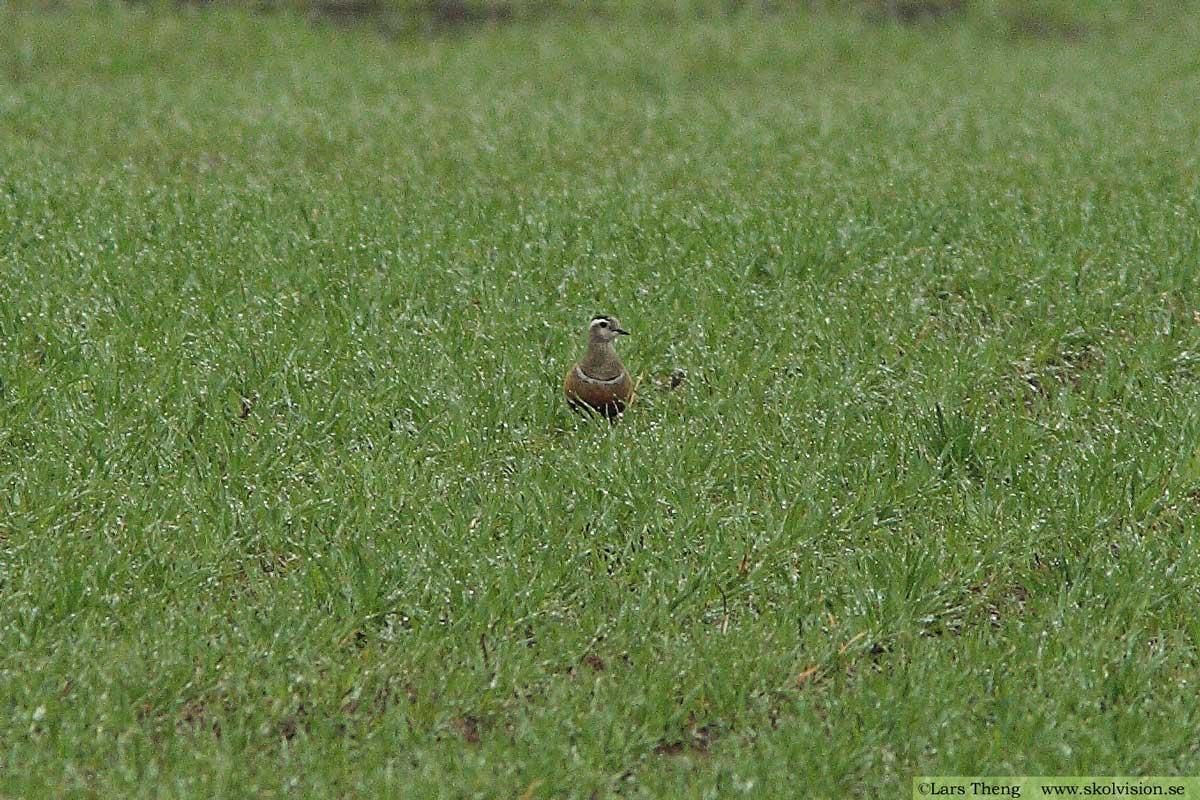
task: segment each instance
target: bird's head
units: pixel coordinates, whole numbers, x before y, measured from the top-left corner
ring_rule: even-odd
[[[619,336],[629,334],[621,326],[619,321],[614,317],[603,315],[597,315],[590,321],[588,330],[590,342],[612,342]]]

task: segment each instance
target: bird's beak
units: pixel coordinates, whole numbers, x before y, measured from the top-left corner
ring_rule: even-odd
[[[619,328],[614,328],[614,332],[619,335],[629,335],[629,332],[623,329]]]

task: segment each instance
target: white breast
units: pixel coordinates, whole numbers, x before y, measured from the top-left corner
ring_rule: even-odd
[[[587,375],[579,367],[575,367],[575,375],[582,381],[590,385],[603,386],[611,386],[622,382],[626,376],[624,372],[612,379],[604,380],[593,378]]]

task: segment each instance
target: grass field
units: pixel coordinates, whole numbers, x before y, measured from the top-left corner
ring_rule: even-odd
[[[912,27],[840,12],[544,19],[422,37],[232,9],[0,10],[0,797],[908,797],[914,774],[1200,774],[1200,449],[1200,25],[1194,4],[1162,3],[1145,15],[1012,24],[980,9]],[[594,312],[616,313],[632,332],[621,353],[641,383],[637,404],[619,426],[576,421],[558,388]]]

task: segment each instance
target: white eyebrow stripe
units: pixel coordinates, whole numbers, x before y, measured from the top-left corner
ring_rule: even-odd
[[[627,373],[623,371],[616,378],[605,380],[597,379],[590,376],[583,372],[581,368],[577,366],[574,371],[580,379],[586,383],[594,385],[608,386],[616,384],[622,381],[627,377]]]

